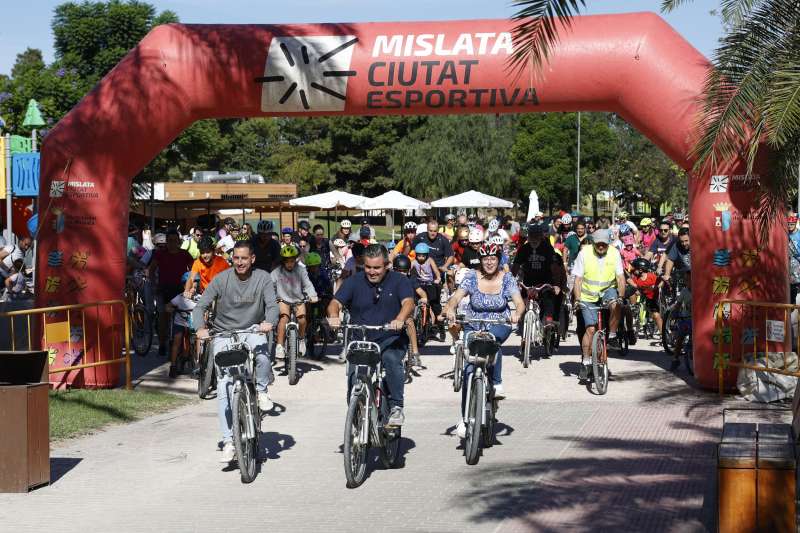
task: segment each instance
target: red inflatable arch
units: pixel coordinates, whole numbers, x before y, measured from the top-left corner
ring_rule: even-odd
[[[166,25],[155,28],[48,134],[42,149],[42,181],[40,201],[44,213],[39,250],[38,305],[51,305],[119,298],[124,286],[125,240],[132,178],[184,129],[197,120],[217,117],[548,112],[552,111],[614,111],[629,121],[685,169],[693,167],[688,150],[709,62],[655,13],[577,17],[570,31],[565,32],[541,78],[528,71],[515,78],[507,67],[513,47],[509,20],[298,25]],[[784,301],[785,235],[776,227],[768,250],[763,250],[756,270],[736,259],[741,250],[756,248],[749,223],[752,196],[737,175],[741,173],[741,162],[734,161],[714,175],[691,179],[690,189],[694,271],[694,318],[697,378],[703,386],[713,387],[717,378],[712,366],[713,302],[724,296],[737,296],[741,281],[755,279],[760,284],[746,296]],[[716,249],[729,250],[733,259],[723,268],[731,287],[727,294],[712,294],[713,258]],[[115,370],[85,370],[86,386],[109,386],[118,380]],[[716,224],[723,210],[730,221],[723,232]],[[62,252],[63,263],[48,260],[52,252]],[[85,360],[93,358],[92,339]]]

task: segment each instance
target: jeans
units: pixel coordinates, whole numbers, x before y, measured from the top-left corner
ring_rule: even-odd
[[[502,349],[500,346],[495,360],[495,364],[487,369],[487,371],[492,379],[492,383],[496,386],[502,384]],[[461,409],[463,414],[466,405],[468,384],[474,371],[475,367],[472,363],[466,363],[463,375],[463,380],[461,389],[462,395]],[[500,345],[510,336],[512,329],[510,325],[492,324],[487,330],[493,334]],[[476,330],[470,324],[466,324],[464,329],[465,333],[465,345],[469,345],[469,333]]]
[[[271,368],[268,339],[266,335],[262,333],[239,334],[239,340],[248,344],[253,351],[255,359],[256,388],[258,392],[266,392]],[[233,383],[229,374],[216,367],[217,377],[217,391],[218,419],[223,442],[232,442],[232,413],[230,404]],[[212,355],[230,348],[232,344],[232,338],[212,338],[211,351]]]
[[[394,343],[382,351],[382,366],[385,371],[384,392],[387,395],[389,407],[403,407],[405,378],[405,373],[403,361],[406,351],[405,347],[398,343]],[[350,373],[348,377],[348,393],[347,400],[349,400],[352,387],[355,382],[355,366],[349,365],[348,368]]]

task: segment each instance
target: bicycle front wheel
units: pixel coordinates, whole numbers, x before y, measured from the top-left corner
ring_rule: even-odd
[[[133,308],[131,315],[132,346],[135,353],[140,356],[145,356],[148,354],[152,344],[152,332],[151,317],[144,304],[136,304]]]
[[[483,409],[483,402],[485,398],[485,385],[484,378],[481,376],[473,378],[471,385],[471,390],[467,405],[466,437],[464,446],[465,448],[465,457],[467,465],[474,465],[478,463],[480,455],[481,446],[481,432]]]
[[[366,402],[366,395],[362,394],[351,396],[345,423],[343,449],[344,467],[348,488],[355,488],[362,484],[365,478],[367,457],[369,448],[368,441],[368,428],[364,428],[365,415],[367,407]]]
[[[455,392],[459,392],[462,386],[464,365],[464,349],[463,344],[460,343],[456,345],[454,361],[453,382],[453,388]]]
[[[298,344],[298,331],[292,328],[288,330],[286,338],[286,363],[285,363],[289,384],[294,385],[298,382],[297,361],[299,345]]]
[[[667,311],[664,316],[662,326],[662,337],[661,341],[665,352],[668,355],[672,355],[674,351],[674,332],[676,328],[675,320],[671,311]]]
[[[243,382],[241,385],[235,388],[231,404],[232,412],[233,440],[242,483],[251,483],[257,475],[257,444],[256,427],[251,427],[252,421],[248,414],[254,413],[251,403],[256,400]]]
[[[593,376],[593,381],[596,390],[599,395],[604,395],[607,391],[609,374],[605,349],[604,331],[596,331],[592,337],[591,346],[591,353]]]
[[[211,346],[210,342],[204,342],[202,348],[198,366],[199,370],[198,381],[198,396],[202,399],[207,399],[211,391],[214,387],[215,377],[215,367],[213,358],[211,355]]]
[[[524,338],[523,361],[523,367],[528,368],[530,363],[531,353],[533,342],[533,330],[535,326],[535,321],[532,312],[529,312],[524,324]]]

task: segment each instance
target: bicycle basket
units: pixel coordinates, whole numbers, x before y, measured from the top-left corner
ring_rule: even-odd
[[[481,358],[487,359],[491,365],[499,347],[498,343],[494,339],[483,337],[475,337],[470,340],[468,347],[470,355]]]
[[[247,362],[249,355],[246,350],[238,349],[228,350],[219,352],[214,356],[214,360],[217,366],[222,367],[230,367],[243,365]]]
[[[376,347],[378,346],[371,342],[361,341],[354,341],[349,344],[347,352],[347,359],[350,364],[357,365],[376,366],[381,360],[381,352]]]

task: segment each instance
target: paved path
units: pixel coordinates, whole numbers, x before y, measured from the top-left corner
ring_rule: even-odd
[[[665,372],[667,358],[641,340],[627,359],[612,359],[613,378],[606,397],[594,396],[577,383],[577,348],[574,336],[553,359],[537,361],[527,371],[512,354],[518,339],[512,335],[504,362],[506,388],[510,397],[500,407],[498,444],[487,450],[477,466],[467,466],[452,432],[458,416],[459,400],[446,376],[452,362],[443,345],[430,347],[435,354],[424,357],[427,368],[407,386],[404,466],[387,471],[376,465],[361,488],[346,489],[340,448],[345,412],[344,369],[334,359],[302,365],[306,371],[299,384],[291,388],[279,371],[272,395],[279,407],[263,421],[266,462],[254,484],[241,485],[238,472],[218,464],[216,401],[194,401],[184,408],[55,446],[52,451],[53,485],[26,495],[0,495],[0,529],[7,531],[273,531],[277,532],[390,531],[460,532],[595,531],[700,531],[713,529],[715,464],[714,447],[721,423],[721,406],[714,394],[699,392],[685,383],[686,374]],[[157,378],[163,367],[148,374],[140,386],[165,386]],[[178,385],[191,392],[195,383],[184,377]]]

